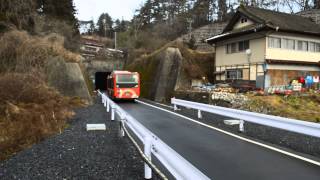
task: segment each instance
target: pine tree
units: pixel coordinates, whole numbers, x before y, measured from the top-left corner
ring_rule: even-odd
[[[108,13],[102,13],[99,18],[97,22],[97,34],[101,36],[104,36],[112,38],[113,36],[112,32],[113,30],[113,21],[111,17]]]

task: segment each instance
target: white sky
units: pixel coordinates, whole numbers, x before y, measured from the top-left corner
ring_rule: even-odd
[[[76,15],[79,20],[85,20],[85,21],[94,19],[93,20],[96,22],[98,18],[102,13],[107,12],[114,20],[118,19],[131,20],[133,16],[136,9],[138,9],[145,0],[74,0],[74,3],[76,7],[77,11],[77,15]]]

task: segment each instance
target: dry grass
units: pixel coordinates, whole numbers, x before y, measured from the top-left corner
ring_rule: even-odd
[[[0,161],[27,147],[42,140],[47,137],[63,130],[66,125],[66,121],[74,115],[72,108],[84,104],[80,99],[74,99],[63,97],[55,90],[48,87],[41,77],[36,74],[29,74],[9,73],[0,77]]]
[[[65,49],[63,45],[64,43],[64,38],[56,34],[51,34],[45,37],[31,36],[26,32],[22,31],[10,31],[1,36],[0,39],[1,44],[0,49],[0,72],[13,72],[11,71],[20,72],[27,72],[34,68],[38,69],[43,67],[48,60],[58,56],[63,58],[67,62],[80,62],[80,56]]]
[[[272,95],[267,97],[265,96],[249,96],[250,101],[248,101],[244,107],[244,109],[252,111],[284,117],[309,121],[314,122],[320,122],[320,110],[319,112],[320,104],[320,95],[316,93],[311,93],[301,96],[302,95],[293,96],[286,96]]]

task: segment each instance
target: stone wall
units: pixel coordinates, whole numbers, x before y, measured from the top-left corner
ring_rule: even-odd
[[[216,22],[196,29],[192,31],[192,35],[195,37],[197,49],[195,50],[207,52],[214,51],[214,47],[204,42],[205,39],[212,37],[221,33],[227,24],[227,22]],[[186,34],[181,37],[181,39],[185,42],[189,42],[191,36],[190,35],[190,34]]]
[[[95,58],[91,58],[83,59],[82,64],[84,65],[89,76],[92,78],[94,77],[96,72],[110,72],[114,70],[122,70],[124,67],[126,60],[125,54],[121,51],[120,50],[108,49],[101,49]]]
[[[320,9],[314,9],[312,10],[304,11],[297,13],[299,15],[310,18],[315,22],[318,24],[320,24]]]

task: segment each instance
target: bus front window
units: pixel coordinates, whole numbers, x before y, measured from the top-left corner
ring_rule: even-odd
[[[116,81],[117,87],[122,88],[130,88],[137,87],[138,85],[138,75],[132,74],[120,74],[116,76]]]

